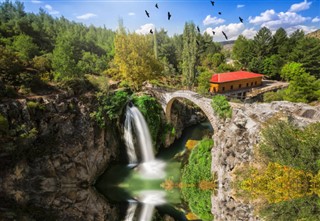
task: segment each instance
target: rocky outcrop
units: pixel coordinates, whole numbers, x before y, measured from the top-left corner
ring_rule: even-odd
[[[308,124],[320,121],[320,106],[311,106],[300,103],[283,102],[262,103],[248,104],[243,105],[239,104],[232,104],[233,108],[233,115],[231,119],[219,123],[218,130],[214,132],[214,137],[215,144],[212,150],[212,169],[218,176],[219,181],[218,194],[212,197],[212,211],[216,220],[230,221],[237,220],[260,220],[253,213],[253,207],[249,204],[234,199],[232,195],[231,180],[231,174],[236,165],[252,161],[254,154],[254,148],[259,142],[261,138],[260,135],[261,128],[272,118],[288,120],[288,119],[303,128]]]
[[[105,199],[104,199],[91,187],[98,175],[102,173],[110,164],[119,158],[119,140],[116,128],[111,126],[106,129],[100,129],[89,116],[96,106],[94,97],[90,95],[85,95],[77,97],[70,97],[65,94],[8,101],[0,105],[0,113],[8,120],[9,128],[6,134],[1,137],[1,150],[7,150],[8,154],[0,156],[8,162],[11,155],[25,159],[9,169],[7,173],[3,175],[1,189],[21,204],[27,204],[31,202],[35,205],[56,211],[60,220],[119,220],[119,211]],[[17,154],[21,150],[24,156]]]

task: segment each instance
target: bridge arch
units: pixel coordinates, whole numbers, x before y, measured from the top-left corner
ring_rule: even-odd
[[[171,113],[172,105],[175,100],[186,99],[192,102],[198,106],[206,116],[208,119],[214,130],[215,131],[217,131],[219,122],[219,119],[214,112],[211,105],[211,99],[205,98],[198,94],[194,92],[190,91],[175,91],[177,92],[169,93],[165,93],[165,99],[163,99],[164,103],[162,105],[163,108],[166,116],[166,118],[170,123],[171,119]]]

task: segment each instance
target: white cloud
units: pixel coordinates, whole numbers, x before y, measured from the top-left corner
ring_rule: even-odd
[[[50,5],[46,4],[45,7],[48,11],[48,13],[52,15],[56,15],[60,13],[59,11],[52,9],[54,8]]]
[[[300,24],[310,19],[309,17],[304,17],[294,12],[281,12],[277,14],[278,18],[277,19],[265,22],[261,25],[261,27],[265,27],[264,26],[272,30],[273,30],[277,29],[281,27],[286,28],[291,26]]]
[[[154,24],[150,23],[147,23],[147,24],[140,26],[140,28],[135,31],[137,34],[148,34],[150,33],[150,29],[154,30],[155,27]]]
[[[261,23],[276,19],[279,17],[277,16],[276,12],[272,9],[268,10],[265,10],[267,11],[261,13],[260,16],[257,16],[253,18],[250,15],[249,19],[249,23],[256,24],[261,24]]]
[[[130,16],[134,16],[136,14],[133,12],[129,12],[128,15]]]
[[[205,19],[203,20],[203,24],[206,25],[215,24],[213,25],[221,24],[225,22],[225,20],[220,18],[215,17],[211,17],[211,15],[207,15]]]
[[[298,25],[303,23],[311,19],[310,17],[304,17],[300,15],[295,12],[281,12],[277,13],[272,9],[268,10],[265,10],[267,11],[261,13],[260,16],[253,17],[249,17],[249,23],[256,25],[260,25],[262,27],[266,27],[270,29],[272,31],[281,27],[285,28],[289,28],[291,26]]]
[[[292,26],[286,29],[285,29],[288,34],[289,35],[293,33],[295,31],[299,29],[304,31],[305,34],[309,34],[308,33],[316,31],[318,28],[314,26],[313,26],[297,25],[296,26]]]
[[[91,13],[87,13],[79,16],[76,16],[77,19],[86,20],[90,19],[91,18],[95,17],[98,15]]]
[[[311,20],[313,21],[311,22],[315,23],[320,21],[320,18],[317,16]]]
[[[257,31],[253,28],[249,28],[251,29],[245,29],[241,34],[245,37],[249,39],[254,39],[252,38],[256,35]]]
[[[312,3],[313,2],[307,2],[307,0],[304,0],[303,2],[291,5],[290,9],[287,11],[292,12],[296,12],[309,9],[309,8]]]
[[[35,4],[41,4],[42,2],[43,1],[35,0],[30,1]]]
[[[237,8],[241,8],[246,6],[245,5],[241,5],[239,4],[238,3]]]
[[[46,3],[45,8],[50,11],[53,10],[52,6],[47,4]]]
[[[207,33],[211,36],[214,36],[214,39],[218,41],[224,41],[226,40],[223,34],[222,35],[222,31],[224,31],[228,37],[228,40],[235,40],[241,34],[245,27],[243,23],[231,23],[227,25],[223,25],[213,28],[208,28],[204,31]],[[215,33],[215,35],[213,35],[212,31],[216,32]]]

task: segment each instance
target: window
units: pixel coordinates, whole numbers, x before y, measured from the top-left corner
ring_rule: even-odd
[[[233,90],[233,85],[231,85],[230,88],[230,90]]]
[[[257,81],[255,81],[255,85],[257,85]]]
[[[247,83],[246,86],[247,88],[249,85],[249,83]]]
[[[251,82],[251,86],[253,86],[253,82]]]
[[[222,87],[222,91],[226,90],[225,89],[225,87]]]
[[[239,84],[239,88],[241,88],[241,84]]]

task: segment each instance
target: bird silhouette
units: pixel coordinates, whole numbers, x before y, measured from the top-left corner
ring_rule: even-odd
[[[215,2],[213,1],[211,1],[212,6],[214,6]]]
[[[150,17],[149,13],[146,9],[145,12],[148,18],[149,17]]]
[[[219,12],[217,13],[220,15],[223,13]]]
[[[200,29],[198,25],[197,28],[197,30],[200,34]]]
[[[227,41],[228,39],[228,38],[224,31],[222,31],[222,33],[225,37]]]
[[[212,31],[213,35],[215,35],[215,31]]]
[[[150,30],[150,34],[153,34],[153,30],[151,28]]]
[[[168,20],[170,20],[171,16],[172,16],[170,12],[168,12]]]
[[[240,16],[239,19],[242,24],[243,22],[243,20]]]
[[[159,9],[158,4],[156,2],[155,6],[158,10]]]

